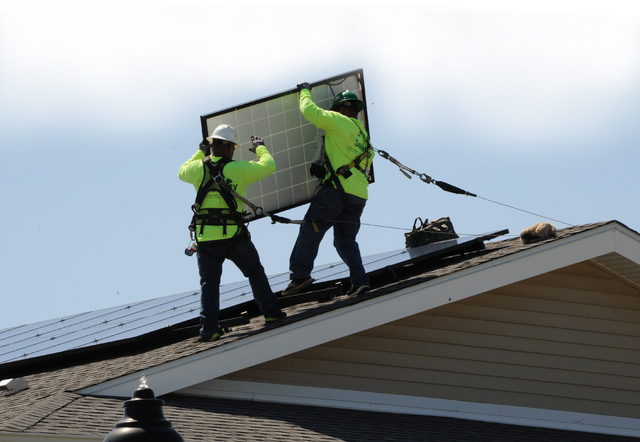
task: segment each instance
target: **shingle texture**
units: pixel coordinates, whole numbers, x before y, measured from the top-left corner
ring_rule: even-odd
[[[627,437],[482,422],[449,418],[382,413],[293,405],[199,398],[189,398],[170,394],[164,398],[164,415],[187,441],[318,441],[437,441],[441,442],[482,441],[632,442],[639,439]],[[56,410],[44,410],[39,407],[28,415],[37,421],[22,429],[13,428],[9,430],[51,434],[99,435],[104,436],[109,433],[122,416],[122,401],[118,399],[83,397],[78,396],[64,407]]]
[[[187,441],[279,441],[508,441],[575,441],[624,442],[640,439],[628,437],[519,426],[457,419],[372,412],[293,405],[201,398],[168,395],[163,398],[165,416]],[[0,431],[55,434],[94,435],[105,436],[123,416],[123,403],[121,399],[105,398],[77,395],[75,391],[200,352],[215,346],[262,332],[265,328],[261,320],[253,319],[250,324],[236,328],[217,342],[204,344],[196,343],[193,337],[165,343],[156,343],[123,352],[113,347],[102,354],[68,361],[63,356],[36,367],[23,366],[10,373],[0,370],[2,377],[23,377],[29,381],[29,389],[7,397],[0,397]],[[419,283],[540,245],[536,243],[525,245],[517,238],[488,243],[486,249],[460,257],[453,257],[397,269],[376,279],[372,291],[356,299],[337,298],[323,303],[312,302],[287,308],[290,318],[275,326],[284,327],[293,322]],[[556,240],[607,224],[599,223],[559,230]]]

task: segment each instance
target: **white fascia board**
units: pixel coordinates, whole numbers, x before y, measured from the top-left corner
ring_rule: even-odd
[[[640,237],[636,232],[622,226],[619,226],[617,233],[615,244],[615,251],[626,258],[640,265],[640,248],[638,244]]]
[[[177,392],[184,395],[259,401],[381,412],[444,417],[527,426],[640,437],[640,419],[525,407],[473,402],[390,394],[277,384],[222,380],[213,380],[204,389],[197,386]]]
[[[144,374],[149,378],[148,386],[159,396],[179,390],[249,367],[422,312],[557,269],[616,251],[616,243],[622,243],[619,238],[622,226],[615,222],[588,231],[534,247],[388,294],[286,325],[235,341],[224,343],[212,349],[136,373],[83,389],[76,393],[103,396],[130,397],[139,384],[140,377]],[[640,243],[636,234],[625,248],[633,249],[626,253],[639,253]]]

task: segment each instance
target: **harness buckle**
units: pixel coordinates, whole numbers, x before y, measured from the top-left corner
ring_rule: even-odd
[[[214,175],[211,175],[213,182],[219,185],[224,183],[224,177],[222,173],[217,168],[215,169],[217,173],[214,177]]]
[[[340,175],[344,177],[345,179],[349,178],[352,174],[348,165],[343,165],[345,166],[342,166],[336,170],[336,175]]]

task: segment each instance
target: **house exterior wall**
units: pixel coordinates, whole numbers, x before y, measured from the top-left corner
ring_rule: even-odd
[[[390,323],[228,375],[223,379],[362,391],[507,405],[636,418],[640,413],[640,288],[613,275],[592,262],[584,262]]]

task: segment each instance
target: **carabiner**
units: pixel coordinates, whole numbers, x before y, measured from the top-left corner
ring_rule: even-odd
[[[377,150],[378,155],[382,158],[385,159],[389,159],[389,155],[386,151],[382,150]]]

